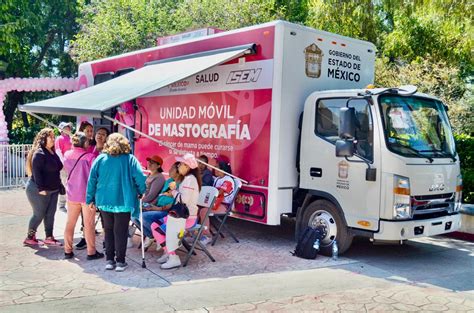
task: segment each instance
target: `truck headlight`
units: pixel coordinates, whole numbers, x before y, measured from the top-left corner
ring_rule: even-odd
[[[461,210],[462,198],[462,193],[463,185],[462,180],[462,176],[461,174],[457,176],[456,190],[455,195],[454,212],[459,212],[460,208]]]
[[[410,183],[409,178],[397,175],[394,175],[394,185],[393,192],[394,196],[393,201],[393,215],[394,219],[410,219],[412,216],[410,198]]]

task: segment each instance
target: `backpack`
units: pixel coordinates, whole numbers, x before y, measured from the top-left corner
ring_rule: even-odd
[[[294,256],[306,259],[315,259],[317,255],[318,250],[313,247],[316,240],[318,239],[321,241],[322,238],[324,238],[324,234],[321,228],[312,228],[308,226],[300,235],[297,243],[296,248],[292,254]]]

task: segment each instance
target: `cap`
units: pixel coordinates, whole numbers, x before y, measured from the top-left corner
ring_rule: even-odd
[[[188,153],[181,157],[176,157],[176,161],[184,163],[188,166],[192,169],[193,169],[197,168],[198,164],[197,160],[195,159],[194,155]]]
[[[218,155],[215,159],[218,163],[221,162],[225,163],[226,164],[230,164],[230,161],[228,157],[224,155]]]
[[[164,164],[163,163],[163,159],[160,156],[156,155],[152,155],[154,156],[148,157],[146,159],[147,161],[151,161],[150,160],[155,162],[159,164],[160,165]]]
[[[73,124],[70,122],[61,122],[58,126],[59,129],[62,130],[66,127],[68,127],[72,128]]]

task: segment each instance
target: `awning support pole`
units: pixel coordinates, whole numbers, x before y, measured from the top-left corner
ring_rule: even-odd
[[[25,112],[28,114],[44,122],[50,126],[57,129],[61,132],[67,133],[68,135],[72,135],[71,132],[68,132],[64,130],[59,129],[59,126],[40,116],[34,113],[30,112]]]
[[[176,152],[180,154],[184,154],[184,151],[175,148],[167,144],[166,143],[138,130],[123,123],[111,117],[107,116],[103,113],[102,118],[106,119],[123,127],[143,136],[151,140]],[[239,180],[243,183],[248,184],[248,181],[247,181],[236,176],[226,172],[220,169],[200,160],[196,158],[197,161],[213,169],[221,172],[226,174],[227,175]]]

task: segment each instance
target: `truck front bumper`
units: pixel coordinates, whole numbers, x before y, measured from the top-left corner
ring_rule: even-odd
[[[422,220],[396,221],[391,221],[381,220],[380,223],[379,232],[373,234],[373,238],[377,240],[385,240],[389,241],[396,240],[403,240],[421,237],[438,235],[452,232],[461,228],[461,214],[457,213],[452,215],[437,218]]]

